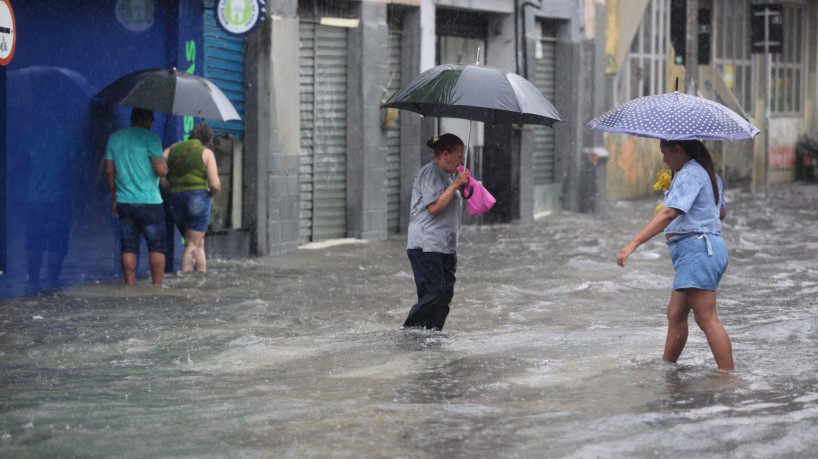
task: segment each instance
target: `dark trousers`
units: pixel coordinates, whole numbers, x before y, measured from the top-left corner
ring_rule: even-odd
[[[449,311],[454,291],[457,258],[456,254],[447,254],[435,252],[424,252],[420,249],[408,249],[407,254],[411,263],[417,290],[418,301],[411,309],[403,327],[423,327],[430,329],[442,330]]]
[[[170,211],[170,206],[168,203],[168,199],[163,192],[162,198],[165,211],[165,230],[168,236],[168,250],[165,254],[165,272],[170,273],[177,272],[173,268],[173,263],[176,257],[176,223],[173,219],[173,215]]]

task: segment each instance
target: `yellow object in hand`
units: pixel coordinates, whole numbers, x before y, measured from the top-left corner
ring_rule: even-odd
[[[653,185],[653,189],[659,191],[666,191],[670,186],[673,176],[672,171],[668,169],[662,169],[656,173],[657,181]],[[663,202],[660,202],[655,209],[655,213],[657,213],[661,210],[663,206]]]
[[[662,169],[656,173],[657,181],[653,185],[653,189],[658,191],[659,190],[666,191],[670,186],[673,176],[672,171],[668,169]]]

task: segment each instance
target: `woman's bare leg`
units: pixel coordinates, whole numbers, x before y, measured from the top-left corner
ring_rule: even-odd
[[[716,361],[718,368],[722,370],[730,370],[734,369],[734,364],[732,354],[732,347],[730,339],[716,313],[716,292],[708,290],[688,289],[687,294],[688,301],[693,311],[697,323],[705,334],[709,345]]]
[[[676,363],[686,344],[688,336],[688,318],[691,308],[685,293],[673,290],[667,312],[668,324],[667,335],[663,357],[665,361]]]
[[[206,272],[206,266],[207,268],[206,260],[204,244],[204,232],[198,242],[195,253],[195,260],[194,267],[195,271],[200,272]]]
[[[185,247],[182,259],[182,272],[185,273],[190,272],[194,270],[204,272],[206,268],[204,260],[204,245],[203,241],[205,233],[191,230],[187,230],[185,233]]]

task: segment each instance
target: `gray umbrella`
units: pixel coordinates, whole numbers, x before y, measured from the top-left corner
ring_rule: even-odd
[[[191,116],[219,121],[240,120],[240,116],[230,101],[218,87],[204,78],[173,69],[152,69],[137,71],[126,75],[111,83],[96,96],[102,99],[120,105],[137,107],[179,116]]]
[[[390,97],[382,107],[407,110],[429,117],[444,117],[465,119],[493,124],[533,124],[550,126],[555,123],[562,120],[557,110],[534,85],[524,78],[516,74],[492,67],[476,64],[467,65],[457,64],[444,64],[432,68],[418,75],[403,88]]]

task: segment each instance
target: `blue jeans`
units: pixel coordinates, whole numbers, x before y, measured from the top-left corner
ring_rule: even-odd
[[[448,254],[436,252],[424,252],[420,249],[408,249],[407,254],[411,263],[417,290],[418,301],[411,309],[403,327],[423,327],[430,329],[442,330],[449,312],[456,279],[455,275],[457,263],[457,254]]]
[[[717,235],[705,233],[692,233],[676,236],[667,241],[673,266],[676,273],[673,284],[673,289],[683,291],[688,288],[716,291],[729,262],[726,248],[723,238]]]
[[[192,190],[188,191],[170,193],[170,207],[174,220],[182,233],[188,230],[202,232],[206,232],[210,220],[211,196],[208,190]]]
[[[163,204],[131,204],[117,203],[117,211],[119,215],[121,244],[121,253],[139,253],[139,237],[143,234],[149,252],[167,253],[167,239]]]

